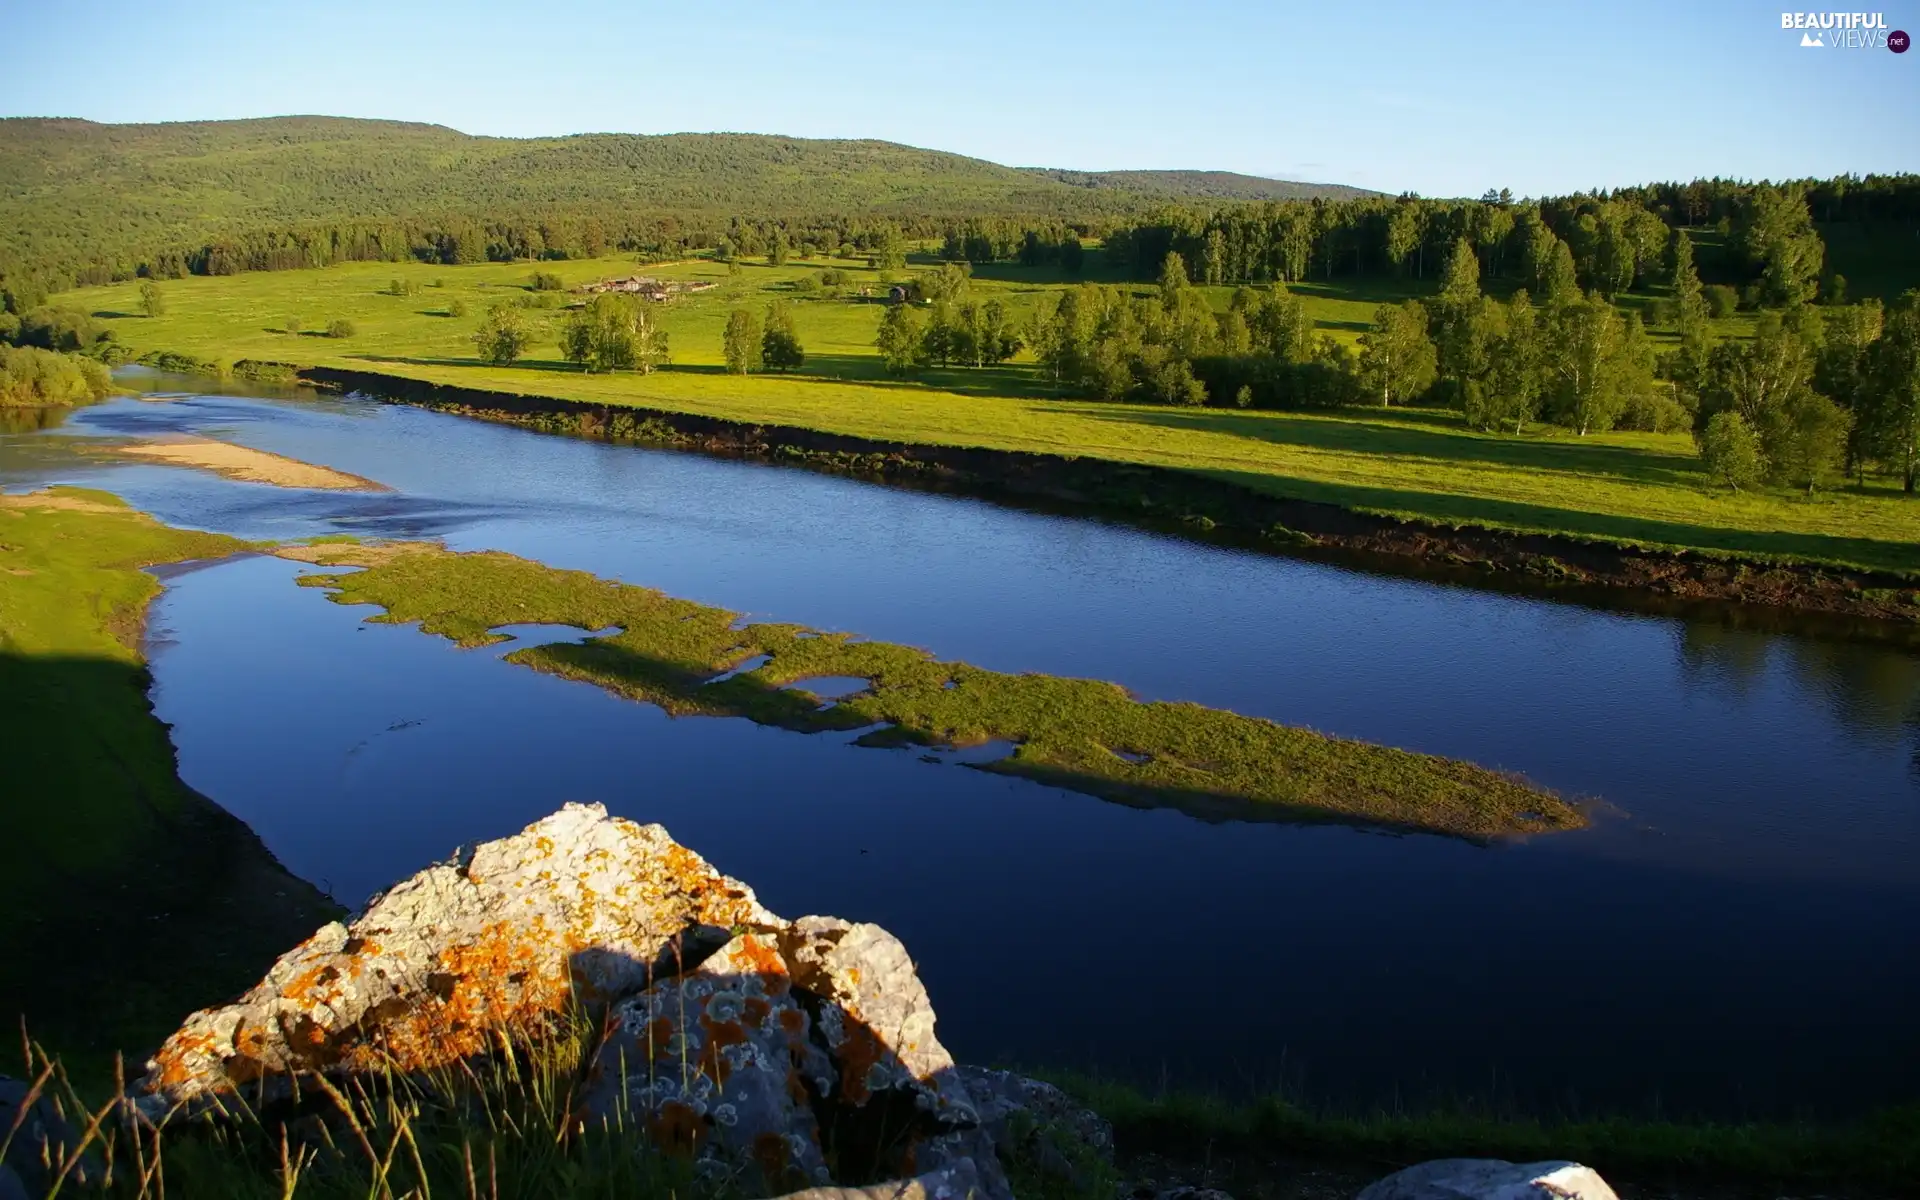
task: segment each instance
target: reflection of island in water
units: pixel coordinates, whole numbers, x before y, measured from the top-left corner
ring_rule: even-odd
[[[1920,775],[1920,656],[1874,645],[1774,635],[1737,629],[1706,622],[1688,622],[1678,626],[1678,661],[1689,682],[1703,687],[1724,689],[1745,700],[1760,694],[1770,673],[1781,672],[1793,683],[1789,692],[1802,698],[1822,700],[1833,717],[1851,736],[1872,747],[1891,748],[1907,742],[1911,747],[1916,775]]]
[[[40,432],[57,428],[62,424],[71,410],[69,406],[23,407],[0,404],[0,434],[18,434]]]

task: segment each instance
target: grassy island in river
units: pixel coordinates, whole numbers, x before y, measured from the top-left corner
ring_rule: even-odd
[[[1005,739],[1017,749],[985,768],[1129,804],[1172,807],[1209,818],[1344,822],[1480,839],[1579,828],[1586,820],[1573,805],[1513,777],[1461,762],[1338,738],[1190,703],[1140,703],[1115,684],[1032,674],[1012,675],[936,659],[922,650],[779,623],[737,624],[737,613],[495,552],[453,553],[431,544],[323,545],[287,551],[309,562],[362,568],[354,573],[309,575],[303,582],[332,589],[340,602],[379,604],[390,622],[420,621],[424,630],[472,647],[501,639],[488,631],[507,624],[547,622],[612,633],[586,641],[529,647],[508,655],[509,660],[658,705],[676,715],[726,715],[804,732],[874,728],[860,739],[866,745],[966,745]],[[865,678],[868,688],[827,706],[805,683],[824,677]]]

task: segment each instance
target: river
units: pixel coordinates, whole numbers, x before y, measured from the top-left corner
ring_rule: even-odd
[[[1464,1099],[1564,1113],[1834,1117],[1912,1099],[1920,1040],[1920,657],[1905,649],[1639,615],[1369,574],[796,470],[555,437],[352,397],[187,393],[102,403],[51,427],[0,433],[0,487],[69,482],[109,490],[171,523],[266,539],[330,533],[442,538],[455,549],[501,549],[750,614],[912,644],[984,667],[1114,679],[1144,698],[1182,699],[1505,769],[1600,806],[1594,829],[1494,847],[1341,828],[1206,823],[880,750],[723,719],[686,719],[499,661],[507,646],[467,652],[293,585],[301,565],[258,556],[172,573],[149,626],[156,710],[173,728],[183,779],[249,823],[290,868],[351,904],[458,845],[511,832],[566,800],[599,800],[615,813],[661,824],[786,915],[819,912],[886,925],[912,950],[935,1001],[942,1038],[958,1057],[1357,1105]],[[81,453],[90,438],[164,433],[213,436],[382,481],[388,494],[293,491]]]

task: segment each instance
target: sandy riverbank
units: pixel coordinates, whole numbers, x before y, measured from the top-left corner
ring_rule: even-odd
[[[113,453],[207,470],[232,479],[292,488],[339,490],[389,491],[377,482],[322,466],[251,448],[205,438],[175,437],[144,441],[114,448]]]

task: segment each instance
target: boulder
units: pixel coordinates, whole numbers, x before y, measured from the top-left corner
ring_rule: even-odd
[[[653,1143],[670,1151],[704,1157],[730,1168],[753,1168],[760,1176],[762,1194],[832,1181],[810,1097],[831,1093],[836,1068],[815,1038],[811,1013],[800,1004],[774,938],[761,932],[740,935],[689,973],[654,985],[613,1009],[581,1103],[588,1119],[610,1125],[627,1118],[646,1131]]]
[[[532,1031],[564,1011],[577,997],[609,999],[626,995],[679,970],[722,942],[735,925],[775,923],[746,885],[720,874],[659,827],[609,818],[603,806],[570,804],[518,834],[482,845],[468,855],[428,868],[374,899],[351,924],[330,923],[275,963],[261,983],[231,1005],[195,1013],[163,1044],[134,1090],[137,1104],[150,1115],[261,1081],[276,1082],[300,1071],[438,1067],[483,1052],[505,1035]]]
[[[1386,1177],[1363,1189],[1356,1200],[1618,1200],[1614,1192],[1593,1169],[1569,1161],[1549,1161],[1521,1164],[1489,1159],[1451,1159],[1427,1162]]]
[[[1049,1132],[1064,1137],[1102,1162],[1112,1163],[1114,1155],[1114,1136],[1111,1124],[1052,1085],[1003,1070],[964,1066],[957,1069],[977,1108],[981,1124],[1004,1153],[1025,1149],[1023,1144],[1039,1133]]]
[[[688,1152],[720,1173],[754,1172],[764,1193],[835,1180],[829,1162],[851,1177],[934,1176],[961,1170],[981,1197],[1009,1197],[1010,1188],[964,1081],[934,1034],[932,1008],[903,945],[878,927],[812,917],[740,934],[691,972],[659,982],[614,1007],[582,1099],[585,1116],[609,1124],[630,1117],[659,1144]]]
[[[661,829],[611,818],[598,806],[571,805],[520,832],[423,871],[372,900],[351,924],[330,924],[275,963],[261,983],[231,1005],[194,1014],[162,1047],[131,1094],[138,1111],[155,1121],[178,1107],[216,1109],[218,1097],[244,1087],[247,1100],[296,1096],[294,1080],[307,1073],[422,1072],[485,1055],[506,1041],[554,1032],[584,1002],[603,1030],[577,1103],[578,1119],[637,1134],[758,1195],[804,1187],[897,1178],[896,1193],[943,1197],[957,1188],[982,1200],[1012,1200],[998,1151],[966,1081],[936,1036],[934,1011],[906,948],[883,928],[820,916],[788,922],[762,907],[746,885],[720,874]],[[995,1077],[997,1112],[1040,1103],[1041,1092]]]

